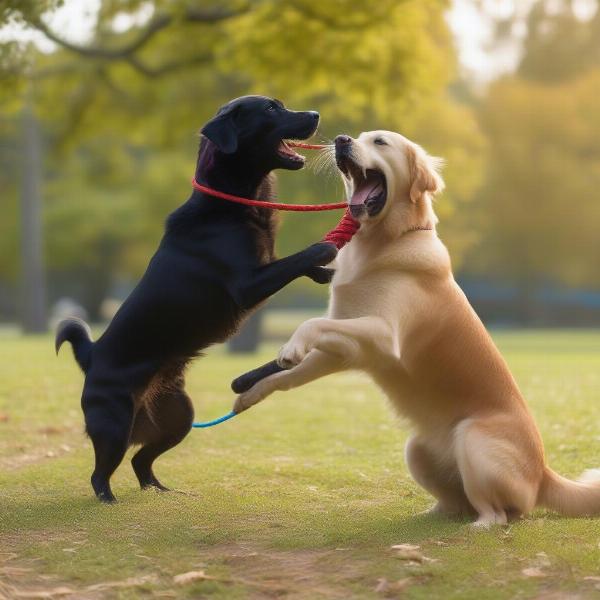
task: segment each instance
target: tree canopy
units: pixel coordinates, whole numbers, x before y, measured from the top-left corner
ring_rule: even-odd
[[[597,233],[600,216],[598,193],[600,186],[600,59],[600,13],[585,21],[575,16],[570,3],[563,3],[560,11],[542,1],[534,5],[528,19],[529,27],[520,64],[515,74],[501,79],[490,87],[480,107],[481,124],[489,143],[489,160],[485,182],[477,196],[482,236],[469,257],[470,270],[512,281],[529,290],[542,283],[550,283],[592,287],[600,284],[600,274],[594,259],[600,252],[600,239]]]

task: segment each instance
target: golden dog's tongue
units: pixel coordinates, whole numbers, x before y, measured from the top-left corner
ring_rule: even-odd
[[[380,179],[376,177],[369,177],[362,181],[356,188],[350,200],[350,205],[361,205],[365,203],[369,197],[376,196],[384,190]]]

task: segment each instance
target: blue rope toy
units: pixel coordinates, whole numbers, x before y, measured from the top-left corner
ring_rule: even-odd
[[[211,421],[203,422],[196,422],[192,424],[192,428],[206,428],[211,427],[217,425],[234,417],[237,413],[231,410],[231,412],[219,418],[215,419]]]

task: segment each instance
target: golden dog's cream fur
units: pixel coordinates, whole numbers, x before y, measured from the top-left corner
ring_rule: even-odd
[[[437,498],[436,509],[448,514],[470,514],[477,517],[476,525],[505,524],[508,518],[529,513],[538,504],[571,516],[600,513],[600,483],[595,476],[576,482],[562,478],[545,465],[543,446],[536,426],[507,365],[453,277],[448,252],[436,233],[431,198],[443,188],[437,160],[427,155],[423,149],[395,132],[380,131],[363,133],[352,142],[351,157],[357,168],[377,170],[386,176],[387,202],[377,217],[361,216],[362,225],[352,242],[340,251],[332,284],[328,317],[308,320],[299,327],[279,354],[279,364],[289,369],[266,378],[237,398],[235,410],[240,411],[258,402],[276,390],[288,390],[328,374],[347,369],[365,370],[385,392],[399,412],[411,419],[416,431],[406,446],[406,461],[415,480]],[[350,197],[354,183],[351,177],[345,177]]]

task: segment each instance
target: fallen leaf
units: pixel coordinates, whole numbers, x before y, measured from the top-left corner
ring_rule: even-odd
[[[586,581],[599,582],[600,582],[600,576],[585,576],[583,579]]]
[[[392,596],[402,592],[410,585],[414,582],[414,578],[410,577],[407,577],[394,582],[390,582],[385,578],[380,578],[374,591],[377,593],[386,595],[387,596]]]
[[[4,413],[0,413],[0,422],[7,422],[9,421],[9,417],[8,414]]]
[[[419,550],[420,546],[409,544],[399,544],[392,546],[392,549],[396,551],[396,557],[402,560],[410,561],[417,564],[425,562],[437,562],[437,559],[432,559],[423,555]]]
[[[414,561],[418,563],[424,562],[425,558],[423,554],[416,550],[401,550],[397,552],[396,557],[402,560]]]
[[[198,581],[210,579],[214,579],[205,575],[205,571],[191,571],[184,573],[180,574],[173,577],[173,582],[178,585],[186,585]]]
[[[527,577],[534,578],[542,578],[547,577],[547,574],[539,568],[537,567],[530,567],[532,568],[527,568],[522,570],[522,574]]]

